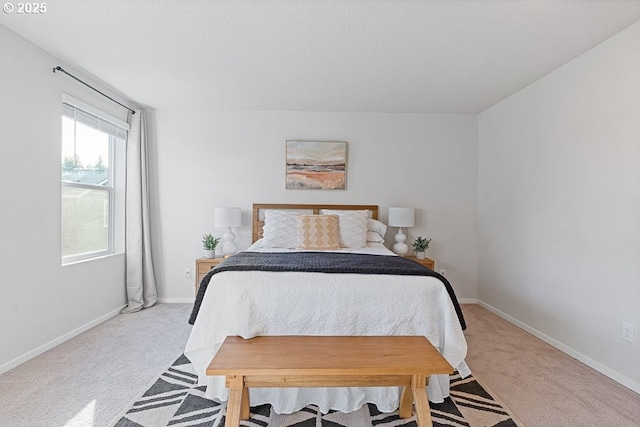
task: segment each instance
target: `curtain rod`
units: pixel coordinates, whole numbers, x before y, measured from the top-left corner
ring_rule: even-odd
[[[109,96],[97,89],[69,73],[59,66],[56,67],[52,69],[54,74],[57,70],[69,76],[79,82],[83,84],[91,89],[107,98],[117,104],[125,108],[133,114],[135,114],[135,111],[127,106],[121,103]]]

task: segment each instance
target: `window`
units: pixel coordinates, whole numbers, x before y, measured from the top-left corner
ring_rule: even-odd
[[[122,157],[118,152],[124,152],[126,136],[128,125],[70,97],[64,97],[62,108],[62,147],[61,170],[62,189],[61,220],[62,264],[114,253],[115,242],[116,208],[117,203],[116,196],[121,174],[117,172],[125,167],[117,161]]]

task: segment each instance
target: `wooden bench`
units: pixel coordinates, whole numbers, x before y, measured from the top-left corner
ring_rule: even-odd
[[[400,417],[407,418],[412,416],[412,404],[415,398],[416,415],[419,427],[432,426],[429,404],[426,391],[429,376],[433,374],[450,374],[454,370],[425,337],[417,336],[261,336],[246,340],[234,335],[226,338],[206,370],[207,375],[224,375],[229,389],[225,427],[238,427],[241,419],[249,419],[249,387],[334,387],[403,386],[399,409]]]

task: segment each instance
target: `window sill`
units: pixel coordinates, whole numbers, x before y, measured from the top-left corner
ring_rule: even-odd
[[[119,252],[117,253],[107,254],[88,258],[82,259],[66,262],[62,262],[61,266],[64,267],[96,261],[98,261],[115,257],[123,256],[125,252]]]

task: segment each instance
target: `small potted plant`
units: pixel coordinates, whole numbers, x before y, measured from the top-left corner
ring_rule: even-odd
[[[423,237],[419,236],[414,240],[413,245],[416,255],[417,258],[422,260],[426,258],[426,253],[425,253],[429,246],[432,239],[427,239]]]
[[[205,258],[215,258],[215,250],[221,238],[215,237],[210,233],[203,235],[203,241],[202,239],[203,247],[205,254]]]

